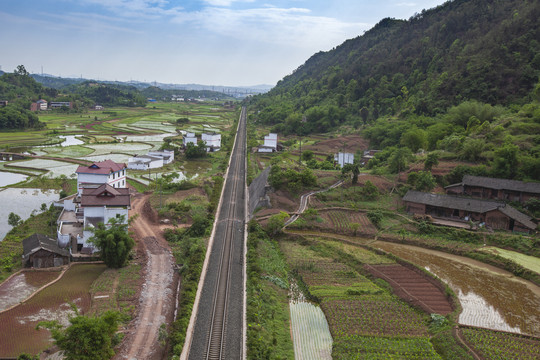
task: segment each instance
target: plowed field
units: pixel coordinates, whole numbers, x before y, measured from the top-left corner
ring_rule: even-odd
[[[452,311],[452,305],[446,297],[443,291],[429,281],[425,276],[402,265],[398,264],[392,264],[390,265],[366,265],[365,268],[375,276],[387,280],[398,296],[412,304],[420,307],[428,313],[435,313],[445,315]]]

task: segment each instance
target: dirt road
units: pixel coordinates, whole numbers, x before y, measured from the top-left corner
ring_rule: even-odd
[[[162,230],[159,226],[148,202],[149,195],[136,194],[132,199],[132,214],[138,214],[138,218],[133,222],[131,228],[134,232],[139,251],[146,254],[146,264],[144,268],[144,283],[141,291],[136,318],[131,323],[120,350],[115,357],[116,360],[125,359],[131,360],[152,359],[163,359],[165,350],[159,339],[160,327],[164,324],[170,323],[174,308],[175,277],[173,267],[174,261],[169,247],[162,235]]]

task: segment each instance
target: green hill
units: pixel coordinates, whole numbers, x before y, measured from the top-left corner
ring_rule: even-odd
[[[417,15],[407,20],[384,19],[363,35],[345,42],[332,51],[317,53],[291,74],[278,83],[268,94],[257,97],[255,102],[262,113],[259,117],[263,123],[272,124],[284,123],[292,112],[305,114],[310,120],[306,126],[307,131],[325,131],[345,121],[354,122],[374,120],[381,116],[399,114],[403,112],[431,116],[445,112],[450,107],[466,100],[474,100],[491,104],[522,104],[529,101],[528,97],[537,82],[540,71],[540,3],[536,1],[510,0],[454,0]],[[290,123],[278,130],[293,132],[299,127],[296,119],[289,118]]]
[[[458,168],[451,178],[457,178],[465,172],[498,177],[540,180],[540,2],[524,0],[454,0],[406,20],[384,19],[363,35],[345,42],[331,51],[317,53],[266,94],[254,97],[251,102],[252,120],[281,134],[299,134],[357,131],[370,141],[370,148],[382,150],[367,166],[380,173],[396,173],[407,169],[407,162],[421,160],[421,150],[433,152],[435,157],[479,164],[476,168]]]

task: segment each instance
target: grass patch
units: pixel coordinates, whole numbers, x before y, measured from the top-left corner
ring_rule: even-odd
[[[290,317],[288,301],[288,267],[277,244],[269,238],[258,224],[251,222],[248,236],[247,275],[247,320],[248,326],[247,335],[248,359],[294,359],[293,343],[289,332],[290,326]]]

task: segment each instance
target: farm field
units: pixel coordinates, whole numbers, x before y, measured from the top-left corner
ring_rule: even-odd
[[[474,348],[484,359],[508,359],[531,360],[535,360],[540,358],[540,338],[533,338],[476,328],[463,327],[459,330],[462,336],[468,344]]]
[[[14,305],[19,303],[27,298],[35,292],[36,290],[57,278],[60,274],[59,270],[49,271],[51,270],[40,271],[24,270],[13,276],[9,280],[5,281],[0,284],[0,311],[3,311]]]
[[[499,248],[493,247],[484,247],[480,250],[487,252],[500,256],[504,258],[512,260],[525,268],[540,274],[540,258],[523,254],[517,252]]]
[[[480,262],[467,258],[413,246],[378,241],[370,245],[391,253],[403,259],[427,270],[438,277],[448,285],[458,297],[462,310],[458,320],[459,324],[482,327],[497,330],[540,336],[540,324],[536,319],[540,319],[540,289],[536,285],[521,279],[517,278],[508,272]]]
[[[306,236],[303,240],[293,241],[289,239],[280,243],[289,265],[307,287],[310,298],[319,302],[328,322],[334,343],[332,355],[333,359],[358,359],[363,358],[386,359],[389,355],[396,358],[440,359],[430,342],[428,330],[429,316],[425,313],[414,309],[393,295],[388,286],[380,282],[371,280],[359,272],[363,272],[362,263],[382,264],[394,264],[393,260],[376,254],[368,250],[332,241]]]
[[[396,294],[401,294],[400,296],[406,298],[416,306],[431,314],[432,313],[443,315],[447,315],[453,311],[452,305],[442,290],[426,279],[425,275],[422,275],[400,264],[384,265],[367,265],[366,263],[365,268],[376,277],[380,277],[389,282]]]
[[[295,352],[295,360],[331,360],[332,344],[332,338],[330,334],[327,321],[324,314],[319,307],[305,301],[295,302],[294,301],[289,304],[291,316],[291,329]]]
[[[305,228],[313,230],[316,229],[325,232],[330,232],[339,234],[354,235],[373,235],[378,231],[371,223],[367,217],[365,212],[352,210],[340,209],[318,209],[318,217],[312,219],[305,217],[301,217],[304,221],[297,224],[294,223],[288,226],[293,229],[296,228]]]
[[[50,336],[49,331],[44,329],[36,330],[36,326],[40,321],[57,320],[67,326],[68,317],[73,314],[70,303],[75,304],[81,313],[86,313],[90,308],[91,301],[89,291],[91,284],[105,269],[105,264],[78,264],[72,266],[59,281],[37,293],[34,297],[7,311],[0,314],[0,357],[16,357],[22,353],[36,354],[50,345]]]

